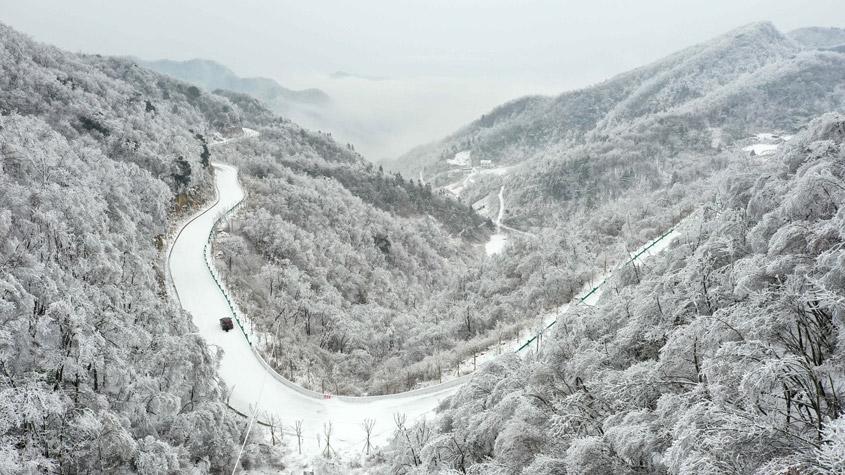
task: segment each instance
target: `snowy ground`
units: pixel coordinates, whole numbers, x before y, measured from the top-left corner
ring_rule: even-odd
[[[214,134],[211,138],[209,145],[222,145],[234,141],[248,138],[259,137],[259,132],[253,129],[242,127],[242,135],[238,136],[228,137],[229,138],[224,137],[218,133]]]
[[[497,216],[495,222],[497,232],[491,236],[489,241],[485,244],[485,251],[488,256],[494,255],[502,252],[507,242],[507,236],[502,231],[502,221],[505,209],[504,196],[504,186],[501,186],[498,195],[499,204]]]
[[[493,234],[485,245],[485,251],[488,256],[491,256],[502,252],[508,242],[507,237],[504,233],[498,232]]]
[[[508,226],[502,222],[506,208],[506,204],[504,196],[505,187],[501,185],[498,195],[498,211],[494,223],[496,226],[496,233],[493,234],[485,245],[485,251],[488,257],[502,252],[505,248],[508,241],[508,235],[516,233],[520,234],[531,235],[531,233]]]
[[[447,162],[448,164],[458,166],[466,166],[470,165],[471,161],[471,151],[466,150],[466,151],[457,152],[452,159],[448,159]]]
[[[448,185],[445,185],[443,188],[452,194],[458,199],[469,184],[473,183],[474,177],[477,173],[477,169],[472,167],[472,170],[462,179]]]
[[[754,138],[754,143],[743,148],[742,150],[757,157],[762,157],[774,154],[777,150],[784,142],[788,141],[793,137],[790,135],[779,135],[771,133],[757,133]]]
[[[457,198],[459,198],[463,192],[470,184],[474,183],[476,178],[480,176],[488,175],[505,176],[514,168],[512,167],[505,167],[483,168],[474,167],[469,171],[465,177],[442,187]]]
[[[778,148],[780,144],[768,144],[758,143],[743,148],[743,151],[751,153],[752,151],[755,156],[762,156],[774,154]]]

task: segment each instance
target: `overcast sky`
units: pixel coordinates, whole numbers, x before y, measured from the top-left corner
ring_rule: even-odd
[[[431,140],[450,131],[506,99],[529,93],[555,93],[593,83],[752,21],[770,20],[782,31],[809,25],[845,27],[843,0],[632,0],[624,1],[602,0],[557,1],[543,0],[354,0],[344,1],[306,0],[291,1],[243,0],[0,0],[0,20],[40,40],[72,51],[171,59],[208,58],[224,63],[240,75],[269,76],[290,87],[322,87],[337,96],[354,95],[347,84],[335,91],[326,75],[339,70],[366,76],[392,78],[386,100],[403,102],[388,118],[363,117],[359,120],[396,120],[396,116],[416,116],[421,125],[378,154],[393,153],[416,140]],[[357,104],[366,103],[376,86],[360,92]],[[392,129],[414,128],[412,123]]]

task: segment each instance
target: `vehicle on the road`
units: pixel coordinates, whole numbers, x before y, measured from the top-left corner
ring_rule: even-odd
[[[220,324],[222,329],[227,332],[233,329],[234,327],[233,322],[231,317],[223,317],[225,318],[220,318]]]

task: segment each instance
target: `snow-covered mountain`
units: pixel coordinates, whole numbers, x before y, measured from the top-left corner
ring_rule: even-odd
[[[225,389],[214,376],[214,363],[204,342],[196,337],[189,318],[168,295],[162,258],[170,228],[187,210],[213,195],[206,145],[211,131],[239,125],[240,116],[233,104],[119,59],[71,54],[40,44],[0,24],[0,289],[0,318],[3,322],[0,356],[3,374],[0,473],[73,473],[135,470],[144,472],[192,470],[215,471],[227,468],[240,425],[224,404]]]
[[[412,175],[421,170],[435,184],[445,184],[449,181],[447,160],[459,152],[470,151],[477,160],[489,160],[498,165],[515,164],[530,158],[549,157],[582,144],[622,133],[632,127],[646,127],[681,118],[687,122],[696,120],[699,129],[718,130],[718,141],[724,143],[742,139],[758,130],[791,130],[818,114],[841,107],[843,100],[842,88],[837,88],[844,67],[842,55],[823,52],[801,52],[801,47],[778,31],[769,23],[756,23],[733,31],[705,43],[691,47],[651,64],[620,75],[594,86],[553,97],[526,97],[500,106],[443,140],[416,148],[390,165]],[[703,142],[679,140],[683,147],[700,149]]]
[[[751,474],[842,473],[845,468],[845,419],[842,414],[843,356],[845,272],[845,115],[831,113],[815,120],[763,163],[736,162],[713,177],[718,191],[673,246],[649,264],[617,274],[609,285],[614,289],[598,305],[565,314],[547,338],[546,351],[528,362],[510,354],[489,364],[450,400],[437,426],[414,426],[411,442],[398,441],[384,471],[414,465],[418,473],[520,473],[543,474],[578,473],[744,473]]]

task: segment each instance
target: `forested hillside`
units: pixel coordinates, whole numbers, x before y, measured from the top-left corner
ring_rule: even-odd
[[[597,307],[582,307],[565,315],[553,336],[547,336],[543,353],[535,359],[504,357],[486,367],[451,400],[435,425],[413,427],[395,440],[387,469],[407,473],[428,473],[454,470],[467,473],[843,473],[845,448],[843,340],[845,241],[845,115],[822,116],[767,162],[736,162],[713,177],[715,188],[696,223],[672,248],[646,266],[617,275]]]
[[[438,293],[448,290],[457,276],[478,263],[476,245],[489,234],[489,223],[470,208],[433,192],[429,186],[375,169],[350,148],[341,148],[325,135],[308,133],[287,122],[271,119],[269,113],[256,113],[245,123],[261,132],[260,139],[240,142],[220,151],[222,157],[238,165],[248,196],[242,210],[234,216],[217,242],[219,264],[241,304],[266,339],[264,352],[280,373],[311,388],[344,393],[389,392],[407,388],[409,376],[398,371],[411,334],[443,330],[430,328],[429,322],[418,318],[420,307]],[[261,110],[251,97],[228,94],[245,110]]]
[[[548,216],[579,202],[597,203],[611,198],[645,181],[653,189],[672,185],[692,169],[704,166],[722,150],[744,144],[754,133],[767,132],[781,133],[799,130],[802,126],[800,122],[821,111],[845,109],[845,55],[831,52],[802,52],[791,60],[788,67],[778,64],[762,68],[743,81],[723,87],[713,93],[670,110],[590,132],[585,143],[554,153],[539,154],[526,163],[524,171],[508,178],[514,192],[512,199],[516,204],[511,220],[524,220],[524,224],[540,225]],[[543,192],[535,193],[538,186]]]
[[[645,269],[634,267],[616,276],[600,307],[570,313],[557,324],[558,334],[545,337],[544,355],[537,360],[502,357],[484,370],[454,397],[437,423],[410,428],[395,440],[389,469],[412,474],[452,470],[470,473],[739,473],[838,472],[844,470],[836,454],[844,444],[838,424],[842,403],[841,341],[843,285],[839,282],[843,154],[843,119],[837,114],[806,124],[825,110],[843,111],[845,95],[845,56],[837,52],[805,50],[767,24],[751,25],[599,85],[555,98],[526,98],[507,104],[441,143],[419,149],[404,158],[406,164],[424,165],[427,180],[454,180],[454,165],[445,162],[459,151],[470,150],[474,167],[522,162],[519,166],[477,178],[461,193],[461,199],[474,204],[501,189],[507,199],[505,223],[531,232],[547,242],[554,239],[589,251],[591,263],[618,262],[620,255],[689,215],[699,220],[675,248]],[[524,255],[534,236],[513,233],[507,255],[538,266],[559,261],[550,247]],[[545,278],[522,289],[551,289]],[[577,261],[565,259],[567,269],[577,268]]]
[[[190,319],[167,294],[163,264],[165,236],[180,212],[206,199],[211,178],[200,132],[238,122],[236,109],[225,100],[211,99],[195,90],[119,60],[69,54],[34,42],[0,25],[0,289],[0,358],[2,406],[0,473],[97,473],[133,471],[156,473],[191,470],[212,471],[231,470],[233,448],[243,427],[223,403],[224,389],[215,377],[214,358],[194,331]]]
[[[481,263],[463,241],[481,238],[488,232],[475,214],[425,185],[368,167],[351,148],[340,149],[324,134],[297,133],[294,126],[274,118],[248,97],[226,94],[253,118],[244,123],[262,132],[261,139],[237,144],[226,158],[240,165],[250,198],[218,242],[218,261],[241,304],[263,333],[263,353],[282,374],[310,388],[348,394],[376,394],[409,389],[451,373],[459,362],[533,326],[537,316],[566,302],[603,269],[624,260],[625,253],[668,229],[713,192],[712,174],[748,157],[737,149],[751,130],[796,130],[813,112],[838,107],[843,92],[835,87],[845,71],[842,55],[828,52],[804,52],[767,23],[748,26],[591,89],[561,96],[547,118],[551,129],[532,129],[544,142],[522,168],[502,179],[493,178],[466,192],[471,202],[503,183],[508,197],[507,223],[533,232],[515,237],[506,256]],[[513,103],[511,116],[523,115],[546,101],[540,98]],[[570,109],[563,104],[591,104],[601,98],[601,109]],[[572,129],[554,120],[562,115],[583,125]],[[499,129],[488,132],[499,141],[509,136]],[[576,134],[560,143],[560,132]],[[502,151],[508,146],[498,143],[490,146]]]
[[[567,302],[590,280],[626,258],[627,251],[660,234],[691,212],[711,190],[710,176],[734,161],[747,162],[745,155],[726,150],[705,160],[693,153],[673,158],[673,172],[650,176],[631,166],[621,176],[627,186],[618,186],[620,164],[589,167],[599,162],[584,161],[567,189],[573,200],[554,212],[567,215],[566,222],[549,220],[543,228],[515,240],[503,257],[482,261],[457,238],[478,235],[480,224],[467,209],[423,186],[381,173],[357,161],[350,150],[321,151],[319,157],[296,144],[302,136],[290,135],[283,151],[277,148],[283,141],[254,122],[247,124],[262,131],[261,140],[239,142],[225,156],[239,165],[250,196],[241,212],[233,217],[218,242],[217,262],[244,308],[265,336],[264,353],[280,373],[310,388],[344,394],[377,394],[401,391],[452,376],[457,363],[534,327],[539,315]],[[323,135],[308,139],[319,142]],[[286,151],[299,150],[294,157]]]
[[[331,370],[334,361],[341,361],[366,336],[359,331],[340,333],[350,314],[358,315],[357,323],[380,333],[389,340],[368,342],[380,359],[395,356],[406,337],[404,331],[392,343],[388,330],[410,315],[398,314],[446,288],[478,258],[472,247],[489,233],[489,223],[469,208],[435,193],[422,183],[387,174],[367,163],[350,147],[338,146],[329,136],[305,130],[273,114],[251,97],[224,91],[212,96],[197,88],[151,72],[123,59],[72,55],[44,46],[4,29],[4,84],[0,105],[5,114],[38,117],[77,147],[95,149],[114,162],[131,164],[163,185],[155,199],[129,195],[125,200],[158,204],[160,213],[144,232],[144,242],[163,252],[169,220],[196,207],[211,196],[209,159],[226,159],[243,167],[244,181],[249,194],[245,211],[221,243],[225,271],[234,283],[246,279],[244,286],[234,285],[260,330],[282,342],[303,338],[303,346],[271,345],[285,350],[279,368],[315,366],[317,375]],[[244,124],[260,130],[261,138],[224,149],[212,147],[212,137],[220,132],[228,134]],[[288,290],[304,284],[307,292],[289,295],[271,288],[274,306],[265,305],[266,282],[252,283],[254,266],[267,266],[275,285]],[[296,324],[279,331],[278,310],[303,307],[306,319],[315,323],[301,332]],[[138,259],[163,286],[159,257]],[[392,375],[372,390],[386,391],[402,377]],[[312,387],[324,383],[312,374],[304,381]],[[424,334],[426,323],[412,320],[408,323]],[[335,386],[349,377],[344,375],[331,379]],[[378,372],[378,366],[367,364],[367,372]],[[55,159],[57,169],[62,170],[62,160]],[[36,147],[40,139],[34,137],[30,147]],[[132,224],[137,218],[133,215],[126,218]]]

